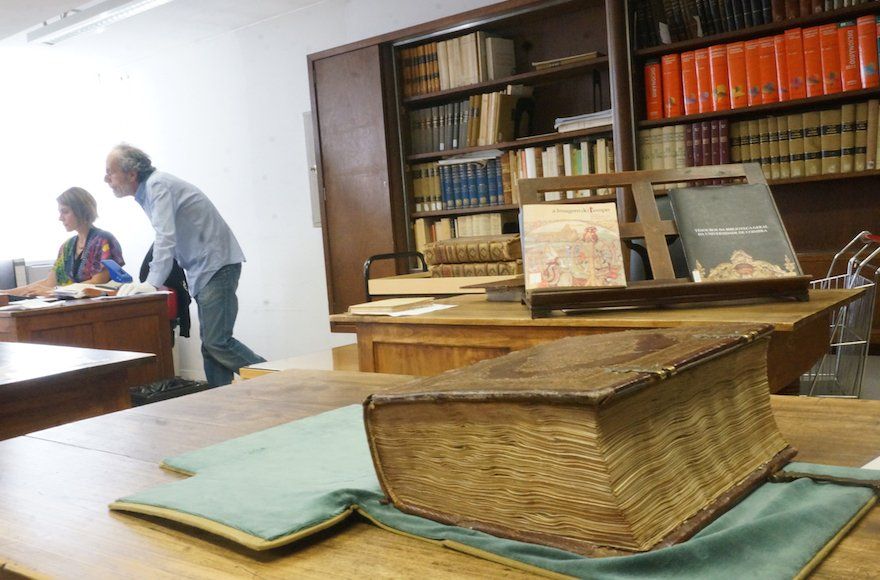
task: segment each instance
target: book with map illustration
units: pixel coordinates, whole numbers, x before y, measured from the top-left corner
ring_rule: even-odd
[[[526,290],[602,287],[625,287],[626,283],[616,208],[614,202],[604,203],[555,204],[527,204],[523,206],[523,264]]]
[[[669,190],[669,195],[689,270],[694,282],[759,279],[802,276],[802,271],[767,184],[737,184],[739,185],[694,187]]]

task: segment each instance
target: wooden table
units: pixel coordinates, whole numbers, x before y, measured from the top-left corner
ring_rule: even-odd
[[[258,554],[206,533],[149,518],[107,511],[107,504],[120,497],[182,477],[158,468],[161,459],[361,400],[368,394],[405,381],[411,377],[373,373],[289,370],[176,399],[139,407],[0,442],[0,577],[4,570],[64,577],[115,578],[196,577],[210,579],[248,576],[266,578],[322,578],[479,577],[532,578],[523,572],[379,529],[357,517],[298,545]],[[814,399],[772,396],[772,404],[782,433],[800,452],[800,460],[851,466],[862,465],[880,453],[880,401]],[[880,510],[874,508],[834,550],[815,573],[820,578],[860,578],[876,573],[877,547],[880,536]]]
[[[108,300],[92,299],[64,301],[57,307],[17,311],[0,311],[0,342],[22,342],[148,353],[156,354],[155,358],[147,365],[132,371],[133,384],[145,384],[174,376],[170,323],[168,318],[166,293],[156,293]]]
[[[862,290],[811,290],[809,302],[768,301],[736,305],[632,310],[609,310],[580,315],[557,313],[547,318],[532,319],[526,306],[512,302],[487,302],[484,296],[472,295],[444,299],[437,302],[456,304],[454,308],[417,316],[397,317],[339,314],[330,316],[331,323],[355,326],[357,335],[361,371],[423,375],[431,375],[567,336],[605,333],[633,329],[691,326],[724,323],[770,323],[775,327],[768,354],[768,369],[771,392],[777,392],[796,381],[827,350],[830,340],[829,323],[831,311],[860,295]]]
[[[138,384],[131,381],[129,370],[152,366],[156,355],[140,353],[33,344],[0,343],[0,440],[74,421],[131,407],[129,388]]]

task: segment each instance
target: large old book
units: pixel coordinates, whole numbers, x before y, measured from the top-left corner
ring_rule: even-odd
[[[506,235],[461,237],[443,240],[428,244],[425,249],[425,258],[428,265],[487,262],[515,261],[522,257],[520,238],[518,234],[506,234]]]
[[[771,278],[803,275],[801,269],[769,189],[765,184],[742,184],[716,187],[696,187],[671,190],[669,194],[676,223],[689,269],[695,282]]]
[[[487,262],[473,262],[429,265],[429,271],[432,278],[491,276],[508,276],[519,275],[523,273],[522,260],[511,260],[509,261]]]
[[[684,541],[734,504],[794,454],[779,434],[770,407],[765,356],[771,330],[767,324],[635,331],[567,338],[416,381],[396,389],[372,395],[365,402],[365,421],[373,460],[384,492],[399,510],[451,524],[481,530],[492,534],[596,556],[645,551]]]
[[[621,287],[626,285],[616,207],[614,203],[579,204],[527,204],[523,206],[523,264],[525,276],[526,290],[595,287]]]

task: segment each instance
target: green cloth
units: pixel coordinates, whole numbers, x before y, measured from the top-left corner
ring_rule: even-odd
[[[787,483],[766,483],[684,544],[636,555],[604,558],[588,558],[557,549],[498,538],[477,531],[449,526],[406,514],[380,501],[383,497],[371,460],[359,405],[352,405],[165,460],[169,468],[196,474],[188,479],[162,485],[119,500],[113,508],[137,510],[137,505],[156,506],[196,515],[269,541],[315,526],[356,506],[368,516],[389,528],[433,540],[449,540],[530,565],[571,576],[609,579],[641,577],[687,579],[731,578],[757,575],[763,578],[792,578],[875,496],[869,488],[818,483],[806,478]],[[825,467],[806,464],[791,464],[790,471],[825,473],[854,478],[880,479],[880,471]]]

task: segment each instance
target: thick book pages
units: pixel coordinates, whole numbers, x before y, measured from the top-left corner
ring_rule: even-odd
[[[618,287],[626,285],[616,206],[613,202],[587,204],[525,204],[522,209],[523,229],[523,256],[526,290],[551,288]]]
[[[794,454],[779,434],[770,408],[765,355],[771,330],[767,324],[635,331],[567,338],[420,380],[370,396],[365,402],[365,421],[374,464],[384,492],[399,510],[447,523],[510,538],[596,556],[645,551],[683,541],[736,503],[746,492]]]
[[[769,189],[765,184],[741,184],[735,185],[672,189],[669,193],[675,219],[689,269],[695,282],[771,278],[802,275],[802,271],[788,237]]]

